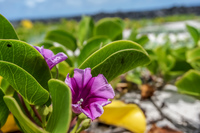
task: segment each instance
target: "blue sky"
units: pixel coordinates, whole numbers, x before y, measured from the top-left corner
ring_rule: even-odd
[[[165,8],[173,6],[183,6],[200,5],[200,0],[0,0],[0,14],[3,14],[7,19],[12,20],[24,19],[45,18],[51,18],[56,17],[80,15],[93,14],[101,12],[129,11],[148,10],[154,9]]]

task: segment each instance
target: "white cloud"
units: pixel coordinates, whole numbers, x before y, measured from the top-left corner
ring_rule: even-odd
[[[36,6],[37,4],[45,2],[47,0],[25,0],[25,4],[29,7],[32,8]]]

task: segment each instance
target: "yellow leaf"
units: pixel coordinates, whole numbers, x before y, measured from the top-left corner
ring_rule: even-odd
[[[15,122],[14,118],[12,114],[9,114],[8,118],[5,124],[1,129],[3,133],[14,132],[15,131],[19,131],[19,129],[16,123]]]
[[[100,120],[101,121],[107,124],[115,125],[116,126],[120,126],[125,128],[133,132],[140,133],[144,133],[146,129],[146,120],[144,115],[142,111],[137,105],[133,104],[126,104],[121,101],[112,101],[112,103],[104,107],[104,111],[103,115],[99,118]]]

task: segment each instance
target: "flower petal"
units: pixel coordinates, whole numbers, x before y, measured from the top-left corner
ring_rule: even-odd
[[[72,94],[72,103],[76,104],[78,101],[79,100],[81,99],[78,99],[79,97],[79,89],[75,79],[74,78],[70,78],[69,75],[70,74],[68,74],[65,80],[65,83],[70,87]]]
[[[76,81],[77,87],[74,85],[71,86],[75,88],[73,89],[77,92],[75,92],[77,96],[77,97],[81,98],[85,98],[87,97],[91,87],[91,84],[94,82],[89,81],[92,79],[91,70],[90,68],[86,68],[85,70],[78,69],[74,69],[74,77],[71,79],[74,79]]]
[[[40,47],[36,46],[33,46],[35,49],[39,51],[42,56],[43,56],[47,63],[50,69],[50,70],[57,64],[67,59],[67,56],[63,53],[61,52],[55,55],[54,54],[51,50],[47,49],[44,49],[44,46]]]
[[[107,100],[109,99],[97,97],[91,97],[89,98],[85,101],[84,101],[82,105],[83,107],[88,105],[91,104],[97,103],[102,106],[104,106],[112,102]]]
[[[51,69],[57,64],[67,59],[67,56],[63,53],[61,52],[59,53],[54,56],[52,56],[52,57],[47,59],[46,61],[50,69]],[[49,56],[49,55],[48,54],[48,56]]]
[[[78,88],[82,88],[83,86],[84,74],[84,70],[80,69],[74,69],[74,77],[73,78],[75,79],[78,86]]]
[[[93,103],[91,104],[87,107],[83,109],[82,110],[83,113],[87,116],[93,120],[102,115],[104,111],[102,106],[97,103]]]
[[[91,90],[94,91],[99,88],[107,84],[108,84],[107,79],[102,75],[104,74],[100,74],[96,77],[92,77],[95,78],[93,83],[91,87]]]
[[[82,112],[86,115],[93,120],[98,117],[102,115],[103,111],[103,106],[107,105],[108,104],[112,102],[107,99],[115,98],[114,97],[114,91],[111,85],[109,84],[108,83],[105,77],[101,74],[100,74],[96,77],[92,77],[90,68],[86,68],[85,70],[78,69],[74,69],[74,77],[72,78],[69,77],[69,73],[67,76],[65,82],[71,88],[72,96],[72,108],[74,112],[74,113],[78,113],[78,114]]]
[[[85,87],[88,83],[91,78],[92,78],[91,69],[92,68],[86,68],[84,72],[84,74],[83,87]]]
[[[78,114],[82,113],[82,109],[80,105],[81,104],[72,104],[72,108],[73,112]]]
[[[84,69],[86,70],[78,69],[74,69],[74,77],[77,83],[79,88],[81,89],[85,87],[86,84],[87,86],[88,81],[92,78],[91,71],[91,69],[89,68]]]
[[[38,47],[40,46],[33,46],[39,53],[40,51],[40,55],[41,53],[43,57],[42,50],[43,48],[44,50],[44,46]]]
[[[96,89],[91,89],[90,94],[88,98],[91,97],[99,97],[107,99],[113,99],[115,95],[114,91],[111,85],[110,84],[106,84]]]
[[[54,56],[54,54],[51,50],[47,49],[42,49],[42,54],[45,59],[46,59],[50,58]]]

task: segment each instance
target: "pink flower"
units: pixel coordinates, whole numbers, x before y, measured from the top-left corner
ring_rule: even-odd
[[[96,77],[92,77],[90,68],[86,68],[85,70],[78,69],[74,69],[74,77],[72,78],[69,77],[69,73],[67,76],[65,82],[70,88],[72,93],[72,108],[73,112],[78,114],[83,112],[84,114],[93,120],[98,117],[102,115],[104,110],[103,111],[103,106],[107,105],[108,104],[112,102],[107,99],[111,99],[115,97],[114,91],[111,85],[109,84],[108,83],[105,77],[101,74],[100,74]]]
[[[55,55],[54,54],[51,50],[47,49],[44,49],[43,45],[42,47],[34,46],[33,47],[39,51],[46,61],[50,69],[50,70],[57,64],[67,59],[67,56],[63,53],[61,52]]]

